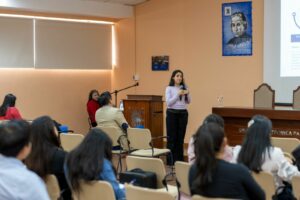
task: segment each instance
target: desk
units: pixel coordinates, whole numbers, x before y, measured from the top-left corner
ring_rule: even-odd
[[[231,146],[241,144],[246,130],[248,121],[255,115],[258,114],[266,116],[271,120],[273,125],[272,136],[279,137],[289,137],[296,138],[300,139],[300,110],[294,110],[290,108],[261,109],[257,108],[227,107],[213,107],[211,112],[219,115],[223,117],[225,124],[225,133]]]

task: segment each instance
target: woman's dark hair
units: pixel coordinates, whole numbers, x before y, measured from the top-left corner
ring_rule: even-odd
[[[219,125],[222,128],[224,128],[224,120],[220,115],[216,114],[212,113],[214,114],[210,114],[203,120],[203,124],[211,123],[215,123]],[[194,141],[195,141],[197,137],[195,133],[193,136]]]
[[[92,100],[93,98],[92,97],[94,93],[98,93],[99,96],[99,94],[98,90],[94,89],[89,92],[88,101]]]
[[[107,135],[107,134],[100,129],[95,128],[90,130],[81,143],[73,150],[68,154],[66,160],[67,172],[67,176],[69,180],[70,185],[74,191],[80,191],[80,181],[83,180],[90,181],[95,180],[99,180],[101,171],[103,167],[104,159],[111,161],[112,159],[112,141]]]
[[[0,108],[0,116],[5,116],[6,114],[7,108],[10,107],[14,107],[15,105],[16,100],[16,96],[15,96],[12,94],[7,94],[4,98],[4,100]]]
[[[238,163],[242,163],[250,169],[250,170],[258,173],[262,170],[262,166],[264,162],[267,155],[270,157],[270,149],[272,146],[271,142],[271,138],[272,123],[267,117],[260,115],[255,115],[249,122],[245,137],[239,154],[237,159]]]
[[[212,122],[204,123],[197,131],[195,135],[197,136],[194,144],[195,146],[195,155],[196,159],[195,164],[197,168],[197,173],[196,178],[193,183],[191,188],[195,193],[202,192],[204,187],[208,184],[212,182],[212,180],[217,164],[216,153],[220,152],[224,138],[224,129],[217,124]]]
[[[56,128],[52,119],[48,116],[37,117],[32,123],[31,126],[31,138],[32,148],[31,152],[27,158],[26,157],[25,163],[27,167],[36,173],[42,178],[45,179],[48,174],[50,173],[49,169],[51,160],[56,149],[60,147],[60,141],[57,135]]]
[[[98,103],[99,103],[101,107],[109,104],[111,99],[112,99],[110,92],[107,91],[100,94],[102,95],[99,96]]]
[[[182,71],[177,69],[178,70],[175,70],[173,71],[170,79],[169,86],[174,86],[175,84],[175,82],[173,78],[175,77],[177,73],[181,73],[182,75],[182,82],[180,84],[181,89],[186,90],[186,87],[183,75],[183,72]],[[187,103],[188,99],[187,94],[185,94],[185,100]],[[182,97],[180,95],[179,99],[180,97],[180,101]]]

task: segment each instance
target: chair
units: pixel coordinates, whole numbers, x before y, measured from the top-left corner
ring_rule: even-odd
[[[117,199],[115,197],[114,191],[112,187],[108,182],[104,181],[82,181],[80,184],[81,188],[81,192],[73,191],[72,192],[74,200],[100,200],[98,199],[105,200],[113,200]]]
[[[107,134],[111,139],[113,143],[113,146],[119,146],[121,147],[120,150],[112,150],[112,153],[118,156],[118,160],[117,171],[118,171],[120,165],[120,171],[122,171],[122,155],[124,155],[128,153],[129,152],[125,149],[128,149],[128,143],[127,145],[122,143],[121,140],[124,136],[126,140],[127,140],[125,135],[121,135],[116,127],[97,127],[99,128]]]
[[[145,171],[148,171],[153,172],[156,174],[157,178],[157,186],[160,191],[166,191],[166,189],[163,184],[163,181],[167,175],[165,167],[163,161],[159,158],[152,158],[140,157],[132,156],[128,156],[126,157],[127,169],[129,170],[136,169],[134,168],[139,168]],[[175,197],[178,193],[177,188],[178,187],[167,184],[168,190],[168,192],[170,193]]]
[[[293,91],[293,109],[300,109],[300,86],[299,86],[294,90]]]
[[[292,184],[294,195],[298,200],[300,200],[300,176],[294,176],[292,179]]]
[[[257,108],[274,108],[275,92],[268,84],[264,83],[258,87],[258,88],[254,90],[254,107]]]
[[[216,198],[210,197],[206,197],[199,195],[193,195],[192,198],[192,200],[233,200],[235,199],[221,198]]]
[[[296,138],[285,138],[275,137],[271,137],[271,139],[273,146],[281,148],[283,152],[287,152],[287,153],[291,154],[294,149],[299,145],[300,145],[300,140]]]
[[[61,144],[64,150],[68,152],[69,151],[70,151],[80,144],[81,142],[84,138],[84,136],[80,134],[73,134],[70,133],[66,134],[60,134],[60,136]]]
[[[186,193],[185,194],[190,196],[190,190],[188,180],[188,176],[190,168],[191,165],[189,163],[180,161],[176,161],[175,163],[175,167],[176,177],[181,186],[180,188],[180,192]]]
[[[160,139],[165,137],[152,138],[151,133],[149,129],[132,128],[128,128],[127,130],[129,145],[129,154],[134,156],[151,157],[158,157],[162,155],[166,155],[170,153],[171,155],[171,151],[168,149],[162,149],[154,148],[153,146],[153,142],[151,142],[155,139]]]
[[[256,181],[261,187],[264,190],[266,194],[266,199],[272,199],[272,195],[274,195],[276,190],[275,184],[274,181],[273,175],[267,172],[262,172],[262,171],[259,173],[252,173],[253,177]]]
[[[57,200],[60,196],[60,190],[59,186],[58,181],[55,175],[51,174],[49,176],[48,174],[45,181],[46,185],[47,191],[51,200]]]
[[[125,186],[126,190],[126,194],[127,200],[166,200],[175,200],[174,196],[173,196],[169,193],[165,191],[158,191],[154,189],[144,188],[126,184]]]

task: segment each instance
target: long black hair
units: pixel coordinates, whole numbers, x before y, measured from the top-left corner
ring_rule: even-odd
[[[182,71],[178,69],[173,71],[169,82],[169,86],[174,86],[175,84],[175,82],[173,78],[175,77],[177,73],[181,73],[182,77],[182,80],[180,84],[180,88],[184,90],[186,90],[187,89],[185,84],[184,75]],[[188,99],[187,94],[185,94],[185,100],[187,103]],[[182,96],[178,97],[180,98],[181,101]]]
[[[90,130],[81,143],[73,150],[69,153],[66,159],[67,175],[70,185],[74,191],[81,191],[80,184],[80,180],[90,181],[95,180],[99,180],[100,174],[102,171],[104,160],[105,159],[112,161],[112,141],[101,129],[95,128]]]
[[[12,94],[7,94],[4,98],[3,102],[0,108],[0,116],[5,116],[6,114],[7,109],[10,107],[14,107],[15,105],[16,100],[16,96],[15,96]]]
[[[262,166],[264,162],[267,155],[270,157],[270,150],[272,146],[271,141],[271,137],[272,123],[267,117],[260,115],[254,115],[248,124],[248,128],[239,154],[237,159],[238,163],[242,163],[246,166],[252,171],[258,172],[262,171]]]
[[[216,153],[220,152],[223,143],[224,137],[224,129],[217,124],[212,122],[208,122],[210,123],[205,123],[197,130],[196,134],[197,138],[195,141],[195,153],[196,159],[195,164],[197,168],[197,173],[196,178],[192,184],[191,188],[195,193],[202,192],[204,187],[208,184],[212,182],[213,176],[217,166],[217,162]]]
[[[51,159],[56,149],[60,147],[60,142],[56,128],[52,119],[48,116],[42,116],[37,118],[32,122],[31,127],[31,136],[32,150],[28,157],[26,158],[25,163],[27,167],[36,173],[42,178],[45,179],[50,172],[50,165]]]

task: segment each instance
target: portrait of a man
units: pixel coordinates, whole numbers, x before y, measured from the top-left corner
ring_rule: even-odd
[[[223,4],[222,8],[223,12],[223,21],[222,19],[223,25],[223,56],[233,56],[252,55],[252,16],[251,11],[252,13],[252,7],[251,2],[242,2],[238,3],[229,3]]]

